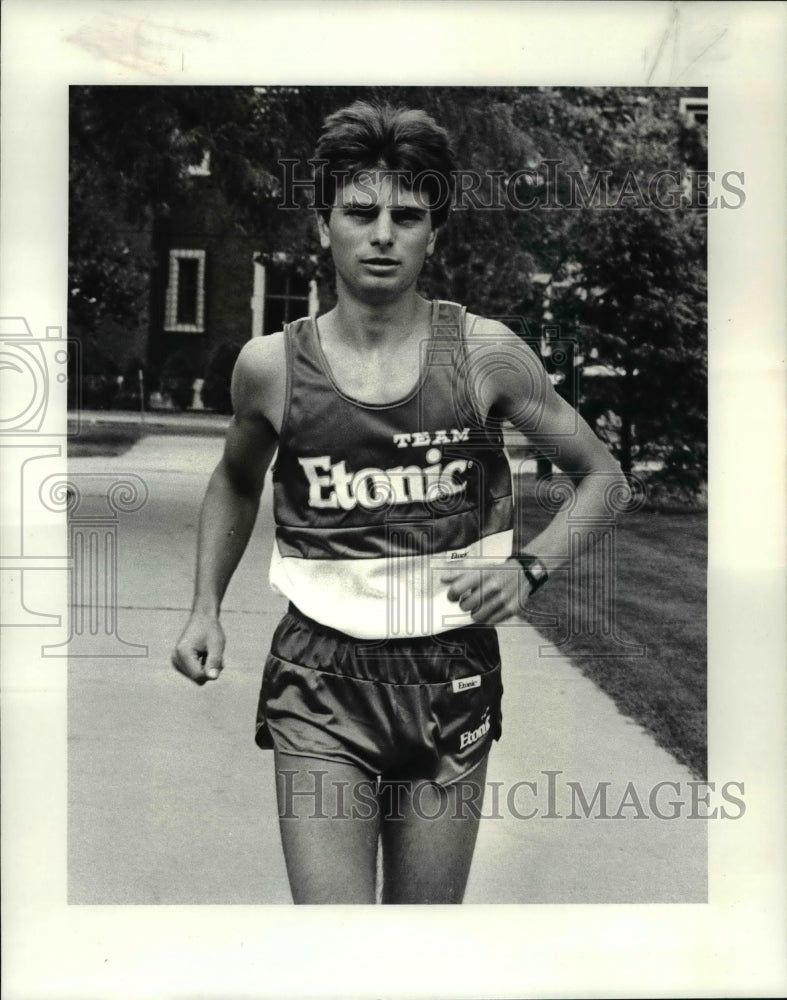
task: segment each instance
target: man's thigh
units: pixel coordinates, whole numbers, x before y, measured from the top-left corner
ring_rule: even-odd
[[[474,850],[482,807],[488,758],[485,757],[470,774],[447,786],[421,781],[390,783],[381,788],[383,863],[383,903],[462,903]]]
[[[276,776],[280,831],[290,885],[294,903],[375,903],[377,845],[379,830],[379,809],[376,797],[376,779],[371,779],[360,769],[347,763],[292,755],[276,751]]]

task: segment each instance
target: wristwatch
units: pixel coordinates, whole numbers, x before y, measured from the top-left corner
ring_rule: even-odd
[[[540,558],[534,555],[526,553],[515,555],[513,556],[519,562],[530,585],[530,594],[531,596],[548,581],[548,572],[546,566]]]

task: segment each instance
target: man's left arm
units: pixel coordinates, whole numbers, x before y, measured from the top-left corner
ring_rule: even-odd
[[[496,624],[520,613],[528,598],[544,578],[544,568],[555,569],[568,562],[568,517],[572,518],[572,539],[580,538],[580,548],[586,547],[594,523],[608,516],[607,499],[610,489],[627,484],[618,464],[589,426],[570,405],[557,394],[541,362],[529,346],[502,324],[485,321],[484,334],[494,333],[495,364],[478,368],[484,372],[483,386],[476,396],[477,405],[485,412],[494,407],[496,414],[509,422],[533,444],[556,450],[555,464],[571,478],[575,492],[574,502],[564,506],[538,535],[527,540],[514,536],[512,557],[501,566],[480,570],[447,571],[441,579],[450,584],[448,596],[479,623]],[[510,364],[503,366],[499,364],[501,350],[509,354]],[[514,490],[520,489],[521,477],[514,476]]]

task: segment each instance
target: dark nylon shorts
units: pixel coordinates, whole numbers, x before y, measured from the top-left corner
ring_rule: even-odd
[[[353,764],[371,776],[389,779],[423,779],[448,785],[475,769],[501,734],[502,683],[497,635],[493,626],[470,626],[428,637],[374,642],[360,640],[312,621],[291,605],[275,632],[264,672],[257,716],[256,744],[264,749],[276,748],[285,753]]]

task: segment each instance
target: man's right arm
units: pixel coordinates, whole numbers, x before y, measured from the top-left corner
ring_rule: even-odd
[[[246,548],[255,523],[265,476],[277,446],[277,434],[262,408],[265,402],[266,387],[275,367],[265,363],[268,352],[259,342],[250,342],[240,355],[233,374],[232,391],[234,415],[229,426],[223,455],[210,479],[201,510],[199,525],[195,592],[191,616],[172,656],[173,667],[200,685],[218,677],[221,670],[225,638],[219,620],[221,603],[231,578]]]

